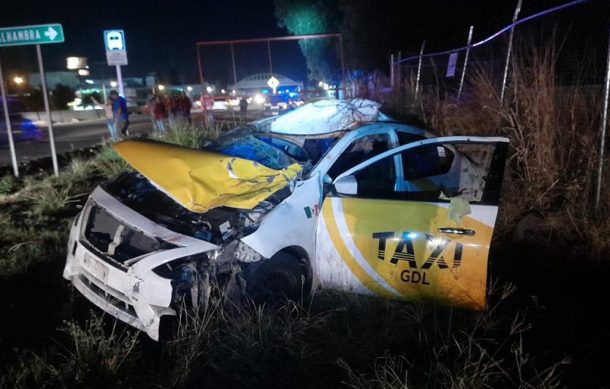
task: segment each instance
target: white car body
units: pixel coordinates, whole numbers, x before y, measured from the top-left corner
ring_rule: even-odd
[[[389,150],[351,168],[334,178],[335,185],[351,181],[351,174],[384,158],[391,158],[397,170],[401,171],[395,152],[436,143],[429,133],[411,126],[393,122],[383,115],[372,112],[370,104],[363,112],[352,112],[350,117],[337,118],[325,111],[333,126],[341,126],[341,135],[328,152],[305,175],[295,182],[292,193],[264,214],[255,232],[239,237],[235,257],[243,264],[270,259],[286,250],[306,260],[311,272],[311,285],[336,288],[360,293],[377,294],[378,287],[399,298],[401,293],[385,274],[377,273],[374,265],[369,265],[358,247],[358,236],[349,228],[350,219],[346,219],[341,198],[328,195],[329,178],[326,174],[340,156],[356,140],[373,135],[382,135],[390,141]],[[172,305],[173,288],[172,281],[157,274],[153,269],[181,258],[204,253],[213,261],[224,248],[203,240],[167,229],[135,211],[99,187],[94,190],[82,212],[77,218],[71,230],[64,276],[88,299],[103,310],[123,321],[145,332],[153,339],[159,339],[159,330],[162,317],[176,315],[176,309]],[[112,265],[86,240],[85,231],[93,208],[101,209],[117,221],[118,227],[107,251],[111,251],[122,242],[121,234],[124,227],[145,239],[161,241],[168,246],[126,261],[131,264],[122,269]],[[470,208],[473,222],[493,228],[498,206],[474,205]],[[315,127],[296,112],[295,117],[304,123],[294,128],[301,136],[304,128],[308,136],[320,136],[338,130],[321,122],[319,117],[314,118]],[[505,143],[505,138],[447,137],[443,142]],[[398,132],[415,135],[420,140],[400,146]],[[335,221],[344,243],[338,245],[329,231]],[[274,127],[276,118],[270,118],[254,124],[260,127]],[[461,162],[456,157],[451,169],[459,169]],[[286,136],[286,125],[276,132]],[[285,123],[290,121],[289,113],[280,119]],[[452,208],[449,204],[440,204],[441,208]],[[368,122],[361,124],[363,113]]]

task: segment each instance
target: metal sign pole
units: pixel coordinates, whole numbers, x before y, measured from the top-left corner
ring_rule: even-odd
[[[603,170],[603,165],[605,146],[606,129],[608,124],[607,120],[608,108],[610,93],[610,35],[609,38],[608,54],[607,65],[607,69],[605,81],[604,103],[603,107],[601,125],[601,132],[598,173],[595,201],[595,210],[599,211],[601,191]]]
[[[124,90],[123,80],[122,78],[121,65],[115,65],[116,67],[117,81],[119,89],[119,95],[125,97]]]
[[[10,117],[8,109],[7,96],[4,84],[3,71],[1,61],[0,64],[0,90],[2,98],[4,115],[5,120],[6,124],[7,133],[9,144],[14,175],[15,177],[19,177],[18,165],[17,162],[15,148],[13,140],[12,130],[10,121]]]
[[[423,59],[423,55],[425,47],[425,41],[423,41],[420,51],[419,58],[417,74],[416,78],[415,95],[415,100],[417,100],[420,89],[420,82],[422,63]]]
[[[39,68],[41,85],[42,86],[43,98],[48,121],[49,141],[50,141],[52,162],[55,176],[59,176],[59,172],[53,130],[53,126],[51,112],[49,106],[48,96],[46,83],[46,79],[42,57],[40,45],[36,43],[36,48]]]
[[[267,40],[267,45],[268,59],[270,74],[273,75],[273,70],[271,53],[270,42],[271,41]]]
[[[395,78],[394,69],[395,65],[394,64],[394,55],[393,52],[390,56],[390,85],[393,90],[395,85],[395,81],[394,76]]]
[[[461,78],[458,91],[457,100],[459,102],[463,87],[463,83],[464,83],[467,66],[471,44],[473,33],[474,26],[470,26],[465,57]]]
[[[512,49],[513,44],[514,26],[511,26],[510,34],[509,37],[509,41],[506,60],[503,77],[501,92],[500,100],[500,104],[503,104],[504,99],[509,67],[510,60]],[[512,21],[514,25],[517,20],[521,9],[522,1],[523,0],[519,0],[519,1],[515,10],[514,16]]]
[[[234,47],[232,43],[230,46],[230,47],[232,66],[233,79],[234,85],[237,84],[236,73],[236,69],[234,51]],[[203,85],[203,80],[202,82],[202,87]]]

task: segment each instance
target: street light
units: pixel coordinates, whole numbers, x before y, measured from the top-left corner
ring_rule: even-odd
[[[212,92],[213,88],[211,86],[207,86],[206,89],[207,92],[210,93]]]
[[[158,87],[159,91],[163,91],[165,90],[165,86],[161,84],[159,84]]]
[[[24,82],[24,78],[21,76],[15,76],[13,79],[14,83],[19,86],[21,86]]]
[[[192,92],[193,90],[194,89],[190,86],[187,86],[187,90],[188,92]]]
[[[114,88],[118,86],[116,85],[118,85],[116,81],[111,81],[110,84],[111,87]]]

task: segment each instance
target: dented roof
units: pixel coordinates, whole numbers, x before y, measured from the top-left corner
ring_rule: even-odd
[[[359,124],[373,122],[378,120],[380,116],[379,109],[381,105],[374,101],[363,99],[344,100],[328,99],[316,102],[307,104],[297,109],[278,117],[271,124],[270,132],[285,135],[297,135],[310,136],[328,134],[335,132],[343,131],[354,128]]]

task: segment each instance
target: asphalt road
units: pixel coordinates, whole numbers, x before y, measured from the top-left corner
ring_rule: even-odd
[[[58,154],[76,149],[84,148],[100,144],[104,139],[109,137],[109,133],[107,128],[105,119],[76,123],[71,123],[57,124],[53,125],[56,149]],[[18,162],[25,162],[51,156],[47,127],[39,127],[34,137],[31,133],[28,137],[15,134],[15,146]],[[143,133],[152,131],[152,125],[150,117],[146,115],[132,115],[130,118],[130,126],[129,128],[132,133]],[[0,135],[0,167],[10,165],[11,163],[10,149],[5,134]]]

